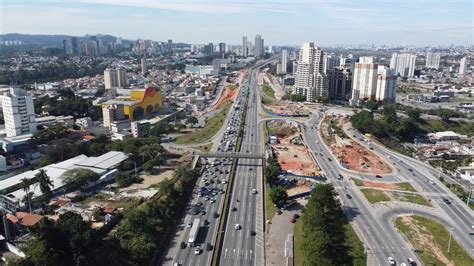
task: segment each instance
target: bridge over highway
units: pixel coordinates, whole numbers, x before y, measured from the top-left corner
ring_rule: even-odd
[[[196,166],[199,159],[200,158],[229,158],[260,159],[266,159],[265,154],[246,153],[238,152],[193,152],[194,158],[192,164],[192,166],[193,170]]]

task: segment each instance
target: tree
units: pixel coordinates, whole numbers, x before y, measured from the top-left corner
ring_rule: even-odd
[[[288,199],[288,195],[285,188],[282,186],[272,186],[269,193],[271,199],[274,204],[279,208],[283,205],[285,204],[285,203]]]
[[[455,116],[454,112],[450,110],[446,109],[440,109],[437,113],[437,114],[443,121],[448,122],[450,119],[451,118]]]
[[[52,182],[44,169],[40,169],[35,175],[34,177],[38,183],[39,186],[42,193],[48,197],[51,195],[51,188],[54,187]]]
[[[421,113],[420,109],[416,108],[412,108],[408,110],[407,109],[406,113],[410,119],[411,118],[414,121],[418,121],[420,119]]]
[[[363,133],[371,133],[372,131],[372,127],[374,123],[374,120],[373,113],[364,110],[357,113],[350,118],[353,127]]]
[[[388,104],[383,107],[382,114],[385,120],[389,123],[396,123],[398,119],[396,112],[396,106],[393,104]]]
[[[27,199],[29,210],[29,212],[32,212],[31,203],[31,198],[30,191],[31,181],[25,177],[26,178],[21,179],[21,181],[20,185],[23,191],[25,192]]]
[[[140,147],[139,151],[140,155],[147,157],[149,159],[155,160],[159,160],[160,155],[162,154],[164,150],[162,146],[161,145],[157,143],[152,143],[154,144],[147,145]]]
[[[186,121],[186,124],[191,124],[193,126],[199,122],[197,118],[193,116],[189,116]]]
[[[266,164],[264,171],[265,176],[266,178],[266,182],[270,184],[274,183],[275,179],[277,178],[281,171],[282,170],[281,167],[276,159],[272,158],[268,158]]]
[[[379,106],[378,102],[373,100],[370,100],[365,103],[365,104],[368,109],[371,110],[372,113],[376,111],[377,110]]]
[[[96,173],[91,170],[87,169],[77,168],[75,169],[67,170],[66,172],[62,174],[61,178],[63,179],[63,182],[68,188],[73,189],[77,189],[89,182],[94,182],[98,180],[100,176]]]
[[[161,137],[163,135],[168,134],[169,130],[168,126],[165,124],[159,124],[150,129],[149,134],[150,136]]]

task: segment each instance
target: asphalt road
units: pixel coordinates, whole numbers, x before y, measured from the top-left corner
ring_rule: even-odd
[[[234,180],[233,190],[231,196],[231,207],[235,207],[236,211],[230,211],[225,228],[224,240],[219,261],[219,265],[261,265],[257,258],[261,251],[261,246],[256,244],[257,238],[262,236],[263,232],[260,231],[257,222],[257,206],[259,201],[263,195],[262,191],[258,191],[256,195],[252,193],[253,188],[258,190],[257,178],[257,174],[262,171],[261,166],[261,160],[257,159],[239,159]],[[240,152],[253,153],[259,153],[261,149],[259,135],[257,131],[257,105],[259,101],[257,96],[258,87],[256,81],[256,71],[255,69],[250,73],[249,86],[249,92],[248,105],[243,138]],[[239,229],[234,229],[237,224],[242,227]],[[256,232],[255,236],[251,234],[252,231]]]
[[[337,191],[343,203],[343,208],[350,221],[352,222],[363,236],[362,240],[365,244],[368,255],[368,265],[388,265],[388,257],[392,257],[399,263],[406,262],[408,258],[416,258],[414,253],[403,239],[393,228],[389,228],[374,216],[371,209],[363,198],[364,196],[353,185],[351,181],[349,181],[347,173],[342,170],[322,141],[317,129],[317,126],[320,121],[320,115],[313,116],[307,126],[302,126],[302,130],[305,142],[314,154],[319,165]],[[342,180],[338,180],[339,173],[346,177]],[[351,195],[351,199],[347,198],[347,194]],[[331,161],[327,160],[331,157]]]
[[[176,262],[182,265],[211,265],[212,251],[205,250],[208,242],[213,246],[216,244],[213,241],[218,228],[218,221],[222,212],[224,194],[219,194],[213,197],[217,200],[213,203],[203,197],[198,197],[196,189],[205,185],[203,179],[214,180],[214,183],[207,186],[221,190],[227,190],[228,183],[224,184],[218,181],[228,180],[231,167],[231,160],[216,166],[209,166],[208,172],[215,173],[215,177],[210,175],[206,176],[202,173],[197,182],[196,188],[193,194],[193,198],[187,207],[187,214],[179,228],[177,239],[175,245],[168,251],[167,260],[163,263],[166,265],[171,265]],[[200,218],[201,227],[199,235],[200,239],[199,244],[202,250],[200,254],[194,254],[195,248],[188,245],[185,249],[180,249],[180,242],[188,243],[189,234],[190,228],[186,227],[188,223],[193,221],[196,218]],[[237,117],[240,113],[235,110],[235,103],[231,109],[222,128],[213,138],[215,144],[219,144],[221,139],[224,137],[225,130],[228,126],[233,116]],[[191,211],[199,201],[202,205],[201,208],[205,210],[205,214],[192,215]],[[239,94],[235,102],[243,101],[245,89],[242,89]],[[214,219],[214,213],[218,213],[219,217]],[[207,218],[209,225],[205,226],[204,222]],[[218,145],[213,145],[212,150],[216,150]]]

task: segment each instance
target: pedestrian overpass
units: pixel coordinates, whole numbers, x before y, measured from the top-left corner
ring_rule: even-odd
[[[254,153],[232,152],[193,152],[194,157],[193,159],[192,166],[193,170],[196,166],[196,165],[199,160],[199,158],[228,158],[249,159],[266,159],[265,154],[261,153]]]

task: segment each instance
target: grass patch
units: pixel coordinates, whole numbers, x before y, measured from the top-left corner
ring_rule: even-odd
[[[369,202],[373,204],[374,203],[386,201],[390,201],[390,198],[384,193],[385,192],[380,190],[367,188],[362,188],[364,189],[360,189],[360,190],[365,196]]]
[[[262,104],[267,105],[271,104],[273,101],[270,100],[265,97],[262,97],[261,102]]]
[[[262,87],[263,92],[269,97],[273,99],[277,99],[275,97],[275,93],[273,89],[272,89],[270,85],[266,84],[265,83]]]
[[[266,218],[267,220],[271,220],[275,214],[277,210],[272,201],[271,200],[268,189],[266,187],[265,192],[265,210]]]
[[[228,84],[227,87],[232,90],[234,90],[238,88],[240,86],[236,84]]]
[[[303,229],[303,224],[301,219],[298,219],[296,223],[295,222],[293,230],[294,240],[294,265],[297,266],[303,266],[303,257],[304,257],[302,245],[303,245],[304,234]]]
[[[415,188],[408,182],[400,182],[402,183],[397,183],[396,185],[400,191],[401,190],[412,192],[416,192]]]
[[[418,194],[414,193],[393,192],[392,192],[391,192],[396,199],[400,201],[413,203],[426,206],[431,206],[431,205],[425,198]]]
[[[354,183],[356,186],[364,186],[364,181],[361,180],[356,178],[351,177],[351,179]]]
[[[398,217],[395,221],[396,227],[405,235],[416,250],[421,250],[419,256],[424,265],[445,265],[438,256],[442,256],[445,257],[453,263],[453,265],[474,265],[474,260],[469,255],[457,242],[454,238],[451,238],[451,242],[450,253],[447,252],[449,239],[449,232],[440,224],[432,220],[419,216],[412,216],[415,226],[404,221],[402,217]],[[442,254],[433,251],[428,244],[438,246],[441,250]],[[419,241],[421,234],[433,241],[426,242],[428,241]]]
[[[209,139],[217,133],[223,125],[224,122],[231,105],[231,102],[228,102],[220,111],[207,121],[203,128],[191,133],[181,136],[177,137],[176,142],[178,144],[200,143]]]
[[[199,150],[200,150],[204,152],[209,152],[211,149],[213,144],[212,143],[208,143],[210,144],[202,145],[195,148]]]
[[[425,119],[418,123],[419,127],[427,132],[436,132],[449,130],[460,134],[464,134],[470,136],[474,135],[474,122],[454,121],[445,121],[438,119]]]

